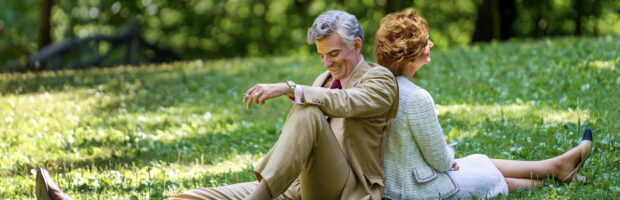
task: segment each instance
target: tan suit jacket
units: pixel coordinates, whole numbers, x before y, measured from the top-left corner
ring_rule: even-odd
[[[349,79],[343,90],[337,90],[322,88],[325,82],[330,79],[330,74],[326,72],[320,75],[314,82],[312,87],[302,86],[306,104],[317,105],[324,114],[332,120],[333,131],[347,156],[354,174],[357,180],[357,184],[347,184],[342,195],[342,199],[382,199],[385,175],[382,169],[383,153],[386,143],[386,135],[396,115],[398,106],[398,87],[395,78],[388,69],[373,63],[367,63],[363,61]]]

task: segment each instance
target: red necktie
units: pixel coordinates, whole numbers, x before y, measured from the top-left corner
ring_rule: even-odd
[[[341,80],[335,80],[332,82],[332,86],[331,84],[330,89],[342,89],[342,87],[340,81]]]

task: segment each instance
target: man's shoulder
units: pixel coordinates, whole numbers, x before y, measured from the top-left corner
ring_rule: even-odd
[[[390,70],[383,66],[376,63],[371,62],[367,62],[367,63],[370,67],[369,72],[379,73],[386,74],[392,74]]]
[[[394,80],[395,82],[395,78],[390,70],[376,63],[369,62],[365,62],[368,64],[369,68],[366,70],[365,75],[368,76],[380,76],[389,77],[389,78]]]

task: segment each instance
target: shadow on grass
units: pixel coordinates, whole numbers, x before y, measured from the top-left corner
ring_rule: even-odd
[[[251,128],[239,128],[235,132],[223,133],[192,134],[170,141],[156,141],[144,139],[138,139],[136,132],[128,132],[129,140],[126,142],[107,138],[102,140],[92,139],[87,139],[76,143],[70,147],[64,149],[71,152],[73,148],[78,148],[99,147],[104,152],[110,152],[96,157],[89,157],[88,159],[48,160],[47,163],[55,163],[64,166],[59,168],[59,172],[65,173],[71,171],[76,168],[90,168],[95,167],[102,170],[115,169],[120,167],[135,166],[140,168],[151,165],[158,162],[182,164],[191,164],[195,163],[208,164],[215,164],[233,156],[245,154],[257,154],[266,153],[275,141],[279,134],[274,125],[272,129],[266,129],[261,133],[254,133]]]
[[[147,182],[141,182],[137,184],[125,184],[103,185],[97,188],[92,188],[84,185],[72,188],[65,191],[76,199],[102,198],[121,199],[131,198],[132,199],[163,199],[186,190],[208,187],[214,187],[256,180],[253,174],[250,170],[243,170],[245,171],[217,173],[207,173],[197,176],[179,180],[171,180],[167,179]],[[141,191],[138,193],[135,191]]]
[[[201,157],[208,163],[216,163],[221,157],[248,152],[253,154],[266,152],[277,138],[281,115],[286,112],[291,103],[285,104],[272,103],[257,109],[245,110],[240,98],[251,83],[247,82],[251,73],[228,72],[225,68],[210,69],[193,66],[188,68],[178,66],[154,68],[140,68],[102,69],[101,71],[69,72],[30,75],[25,85],[18,86],[26,89],[20,93],[36,92],[38,82],[49,83],[44,90],[62,90],[67,84],[73,87],[91,87],[99,94],[91,113],[86,116],[80,116],[81,120],[77,126],[97,130],[111,128],[125,135],[114,137],[107,134],[101,138],[93,134],[82,136],[71,135],[78,139],[73,143],[59,147],[66,152],[80,151],[85,158],[80,159],[70,158],[58,160],[43,159],[43,166],[52,165],[63,166],[62,172],[92,166],[107,168],[134,164],[146,165],[152,161],[190,163]],[[201,121],[198,127],[184,121],[196,114],[200,115],[210,113],[223,116]],[[137,115],[167,115],[162,122],[135,123]],[[25,174],[40,163],[20,165],[7,174]],[[173,131],[187,132],[170,140],[155,140],[144,135],[159,137],[159,134],[169,134]],[[98,148],[104,155],[90,156],[96,155],[92,147]],[[173,114],[160,109],[176,109]],[[246,122],[247,119],[261,119],[256,122]],[[270,67],[269,63],[262,62],[263,67]],[[230,102],[238,96],[239,102]],[[259,69],[248,70],[256,74]],[[231,125],[237,127],[232,130],[228,130]],[[199,132],[205,126],[207,131]],[[78,80],[77,84],[70,80]],[[3,92],[10,91],[4,88]]]

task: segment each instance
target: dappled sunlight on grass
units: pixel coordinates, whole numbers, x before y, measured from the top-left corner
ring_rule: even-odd
[[[243,93],[256,83],[271,83],[292,80],[300,84],[311,84],[315,77],[325,70],[321,65],[317,55],[257,58],[239,58],[223,60],[178,62],[159,65],[123,66],[113,68],[17,74],[0,74],[0,199],[33,199],[35,179],[33,172],[38,166],[47,168],[61,188],[78,199],[161,199],[184,190],[200,187],[210,187],[255,180],[252,169],[278,138],[291,104],[287,98],[281,97],[247,109],[241,101]],[[444,49],[433,52],[433,63],[416,73],[415,83],[428,90],[437,104],[438,117],[449,143],[458,142],[455,148],[457,157],[480,152],[494,158],[536,160],[558,155],[578,144],[583,128],[592,127],[596,135],[595,149],[583,173],[597,181],[582,187],[589,189],[618,185],[616,156],[620,147],[617,119],[620,113],[620,70],[614,65],[620,61],[617,55],[617,40],[604,37],[580,40],[570,39],[547,40],[536,42],[513,42]],[[562,198],[568,196],[580,199],[575,186],[552,182],[541,190],[516,192],[508,198]],[[599,194],[603,198],[620,192],[612,189],[609,193]]]
[[[5,106],[0,111],[2,118],[0,121],[0,127],[4,128],[0,136],[3,141],[10,141],[10,143],[0,143],[0,146],[12,149],[10,154],[2,154],[2,158],[3,162],[0,162],[0,169],[5,170],[11,169],[17,165],[26,165],[41,162],[43,158],[52,159],[63,157],[63,152],[56,149],[68,144],[75,142],[74,133],[80,122],[81,118],[88,117],[90,112],[92,111],[88,105],[94,103],[93,99],[85,98],[88,93],[84,90],[78,90],[71,92],[36,93],[23,95],[8,95],[0,99],[0,104]],[[32,151],[35,146],[39,151]]]
[[[541,107],[525,103],[514,103],[516,104],[502,105],[472,105],[466,104],[444,105],[437,105],[437,109],[439,113],[439,117],[445,116],[457,120],[466,120],[473,124],[485,121],[496,121],[506,119],[513,119],[528,118],[523,121],[529,121],[532,119],[541,119],[546,124],[554,124],[572,122],[576,122],[580,120],[584,121],[588,120],[588,110],[574,110],[570,108],[564,111],[545,107],[541,108]]]
[[[615,68],[615,64],[614,60],[605,61],[597,60],[592,62],[591,63],[590,61],[589,66],[592,67],[602,70],[608,70],[613,71]]]
[[[218,162],[213,164],[207,164],[208,161],[206,161],[202,158],[198,158],[193,162],[185,164],[171,163],[164,169],[169,171],[167,172],[176,175],[170,176],[171,180],[181,181],[185,179],[189,179],[193,177],[200,176],[207,174],[216,174],[230,172],[240,172],[244,170],[247,170],[258,164],[259,161],[263,158],[264,154],[252,154],[247,153],[243,154],[232,154],[222,159]]]
[[[463,156],[475,153],[483,153],[495,158],[535,160],[540,159],[546,159],[545,154],[557,155],[574,146],[580,133],[584,128],[597,122],[588,118],[589,110],[574,109],[559,110],[544,106],[539,106],[531,102],[524,102],[505,105],[473,105],[467,104],[437,105],[438,117],[449,142],[460,142],[456,147],[458,156]],[[548,142],[536,142],[535,138],[549,138]],[[537,153],[531,153],[531,149],[537,149]]]

